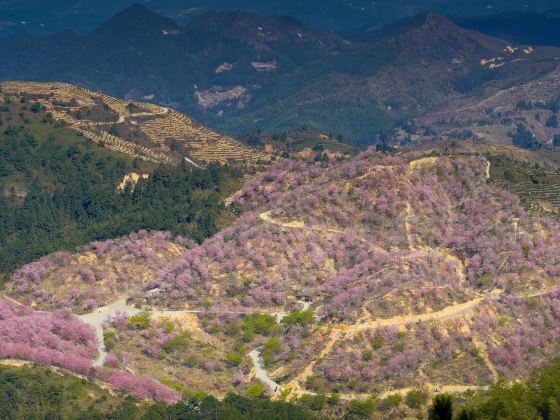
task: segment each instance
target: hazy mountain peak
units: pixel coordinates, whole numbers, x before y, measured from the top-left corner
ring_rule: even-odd
[[[482,34],[461,28],[449,19],[436,13],[430,12],[421,14],[413,18],[396,33],[388,38],[389,42],[396,43],[404,56],[411,57],[418,56],[424,59],[447,59],[457,56],[470,57],[477,60],[483,55],[500,51],[504,48],[504,41],[489,37]]]
[[[433,12],[426,12],[418,15],[410,20],[408,24],[404,26],[402,32],[413,31],[418,31],[426,33],[429,32],[436,33],[442,35],[459,32],[463,33],[467,32],[446,17]]]
[[[147,33],[156,33],[161,34],[163,30],[168,30],[175,31],[179,30],[179,26],[171,19],[152,11],[144,6],[138,4],[134,4],[120,12],[111,18],[103,25],[94,32],[95,35],[106,33],[115,34],[116,32],[123,33],[138,33],[142,32]]]
[[[185,28],[186,32],[202,34],[217,34],[221,37],[233,39],[252,44],[263,44],[271,41],[292,42],[321,42],[322,47],[333,43],[341,43],[342,39],[333,33],[325,31],[312,31],[296,19],[288,16],[263,16],[248,12],[240,11],[232,12],[211,12],[190,22]]]

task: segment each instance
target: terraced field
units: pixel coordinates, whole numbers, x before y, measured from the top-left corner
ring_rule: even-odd
[[[197,166],[212,163],[252,166],[264,164],[270,161],[270,157],[264,153],[253,149],[230,137],[225,136],[206,128],[187,116],[171,109],[148,103],[129,102],[73,85],[61,83],[6,82],[0,85],[1,92],[8,96],[23,96],[30,100],[40,103],[55,119],[80,132],[87,138],[114,150],[155,163],[178,163],[184,158],[189,162]]]
[[[560,212],[560,172],[558,169],[550,168],[517,160],[501,155],[502,156],[491,156],[491,179],[494,184],[519,196],[524,206],[531,212],[540,214],[545,213],[556,213]]]

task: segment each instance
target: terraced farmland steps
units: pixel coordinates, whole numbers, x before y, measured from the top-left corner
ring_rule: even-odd
[[[509,160],[504,162],[500,162],[503,173],[494,173],[494,178],[492,181],[494,185],[518,195],[527,208],[533,212],[540,213],[544,210],[555,213],[560,212],[560,172],[548,169],[536,168],[526,163],[512,160]]]
[[[31,100],[39,102],[57,121],[61,121],[87,138],[110,149],[155,163],[178,164],[185,158],[196,166],[213,163],[249,166],[267,164],[272,160],[269,155],[248,146],[231,137],[220,134],[201,125],[188,116],[168,108],[149,103],[131,102],[111,97],[102,93],[64,83],[10,82],[2,82],[0,88],[4,95],[25,95]],[[113,121],[90,121],[82,114],[79,118],[75,116],[76,111],[89,107],[99,107],[100,103],[117,118]],[[124,128],[123,135],[118,127]],[[116,133],[110,129],[117,127]]]

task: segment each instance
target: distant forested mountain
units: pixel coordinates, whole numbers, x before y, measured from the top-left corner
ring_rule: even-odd
[[[538,47],[526,55],[519,47],[514,54],[508,54],[509,66],[492,66],[486,61],[504,54],[507,42],[461,28],[449,20],[433,13],[423,14],[405,22],[394,32],[374,42],[352,42],[332,32],[312,30],[293,18],[283,17],[264,17],[244,12],[218,12],[205,14],[184,26],[140,6],[134,6],[121,12],[87,36],[69,32],[41,37],[21,35],[0,40],[0,53],[4,59],[0,68],[0,80],[17,79],[71,82],[124,98],[149,100],[184,111],[213,128],[234,135],[263,131],[273,133],[298,130],[303,126],[357,143],[372,143],[383,137],[386,131],[451,100],[482,93],[485,88],[504,88],[542,76],[556,68],[558,50]]]
[[[293,16],[307,25],[316,28],[344,31],[367,26],[378,27],[406,17],[429,11],[434,11],[442,14],[462,16],[487,16],[509,12],[542,11],[559,7],[555,0],[536,0],[529,2],[522,0],[499,0],[491,2],[480,0],[455,0],[443,2],[439,0],[310,0],[303,1],[291,0],[122,0],[51,0],[47,2],[40,0],[5,0],[0,3],[0,35],[21,32],[36,34],[53,33],[68,29],[86,33],[92,30],[115,13],[135,3],[143,4],[183,24],[195,18],[212,11],[232,11],[241,10],[266,15]]]

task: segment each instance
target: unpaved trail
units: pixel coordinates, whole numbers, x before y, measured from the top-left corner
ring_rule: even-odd
[[[272,211],[269,211],[262,213],[258,216],[260,220],[266,223],[276,225],[286,229],[299,229],[311,231],[332,233],[339,234],[345,234],[345,231],[336,229],[319,227],[311,227],[305,225],[304,221],[299,221],[297,220],[289,222],[282,222],[273,218],[272,215]],[[388,254],[389,252],[385,249],[363,238],[359,237],[358,239],[362,242],[369,246],[371,250],[381,253]]]
[[[306,229],[312,229],[305,226],[304,222],[302,221],[282,222],[277,220],[272,217],[272,210],[259,214],[259,218],[266,223],[276,225],[285,228],[293,229],[297,228]]]
[[[289,383],[287,387],[296,390],[302,390],[302,385],[307,379],[313,375],[313,370],[318,362],[333,350],[335,344],[341,337],[341,331],[335,330],[330,332],[330,337],[326,345],[316,358],[308,365],[304,369],[300,374]]]
[[[473,343],[478,350],[481,357],[487,367],[490,371],[492,375],[493,381],[496,382],[499,378],[499,373],[490,358],[488,354],[487,347],[485,343],[481,341],[475,336],[473,334]]]
[[[165,107],[160,107],[161,110],[157,112],[145,112],[133,113],[129,114],[129,118],[150,117],[154,117],[168,114],[169,112],[169,108]]]
[[[309,377],[313,375],[313,370],[318,362],[333,350],[334,346],[338,340],[345,336],[351,335],[368,330],[382,327],[397,326],[395,327],[405,326],[412,323],[421,322],[441,321],[466,315],[472,312],[485,298],[480,297],[467,302],[458,304],[447,307],[440,311],[430,313],[409,315],[378,319],[362,323],[350,325],[341,325],[329,326],[334,329],[330,333],[330,338],[326,345],[315,360],[312,361],[297,377],[292,380],[288,386],[297,389],[301,389],[301,384],[305,382]]]
[[[262,347],[258,347],[260,348],[255,349],[249,353],[249,357],[251,358],[255,372],[255,378],[257,379],[271,390],[276,393],[280,392],[282,389],[281,385],[279,384],[271,378],[269,376],[264,367],[264,364],[261,357]]]
[[[348,334],[362,332],[369,329],[373,329],[381,327],[394,326],[405,326],[412,323],[421,322],[441,321],[457,317],[463,316],[473,311],[486,297],[480,297],[469,301],[449,306],[440,311],[421,314],[414,314],[374,320],[363,323],[351,325],[340,325],[333,327]]]
[[[426,383],[419,387],[399,388],[401,389],[388,390],[380,393],[378,397],[382,399],[394,394],[398,394],[403,396],[407,394],[408,392],[420,389],[427,391],[430,395],[442,393],[447,393],[458,394],[463,393],[470,390],[481,390],[488,389],[490,386],[470,385],[442,385],[436,384]]]
[[[152,117],[156,117],[168,114],[169,112],[169,108],[161,107],[161,111],[155,112],[146,112],[132,113],[128,115],[119,114],[117,121],[98,121],[80,120],[87,125],[92,126],[100,126],[114,124],[121,124],[125,122],[127,118]]]
[[[140,310],[127,304],[126,302],[126,298],[122,298],[112,303],[98,308],[94,311],[90,313],[78,316],[83,322],[91,326],[95,330],[97,349],[99,354],[93,365],[95,367],[103,366],[105,362],[108,353],[104,345],[103,326],[104,321],[120,312],[124,313],[130,316],[141,312]]]
[[[184,159],[186,162],[196,167],[197,168],[201,169],[202,168],[190,159],[185,156]]]
[[[11,302],[17,306],[25,306],[22,303],[11,297],[7,295],[4,295],[0,298],[2,299],[9,300],[7,301]]]
[[[516,297],[526,298],[530,298],[543,296],[554,292],[560,291],[560,286],[555,286],[553,287],[541,290],[534,292],[519,295]]]
[[[89,325],[95,330],[97,349],[99,354],[93,365],[95,367],[103,366],[105,362],[108,353],[105,348],[103,334],[103,323],[108,319],[113,317],[119,313],[124,313],[128,316],[132,316],[143,311],[126,303],[126,298],[121,298],[111,303],[96,309],[93,312],[77,316],[84,322]],[[150,312],[150,316],[155,318],[168,317],[174,317],[186,314],[200,313],[200,310],[165,310]]]

